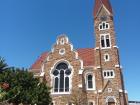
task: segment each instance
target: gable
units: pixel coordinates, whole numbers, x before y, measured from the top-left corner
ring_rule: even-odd
[[[113,14],[112,8],[110,3],[109,0],[95,0],[94,13],[94,18],[96,18],[103,7],[104,7],[104,8],[106,11],[107,12],[110,14]]]
[[[82,49],[77,49],[78,54],[79,56],[83,61],[83,65],[86,66],[94,66],[94,48],[80,48]],[[45,52],[40,55],[40,56],[31,67],[30,69],[34,71],[35,72],[39,72],[41,69],[41,67],[43,63],[47,58],[48,54],[48,52]]]
[[[60,53],[56,50],[61,48],[56,47],[59,42],[60,39],[58,39],[56,43],[57,44],[53,46],[55,47],[53,47],[51,52],[47,52],[47,51],[41,54],[40,56],[31,67],[30,70],[31,70],[36,73],[41,71],[42,66],[45,61],[46,63],[48,58],[50,59],[52,55],[53,52],[55,54],[53,54],[55,58],[55,59],[59,60],[61,58],[59,57],[58,56],[61,55],[56,53]],[[78,54],[74,56],[76,56],[83,61],[83,66],[94,66],[94,48],[83,48],[79,49],[73,51],[77,53]],[[67,51],[71,49],[68,48],[65,49],[67,53],[68,52],[70,51]],[[63,57],[66,59],[67,59],[69,58],[64,55]],[[70,52],[69,54],[69,56],[73,56],[73,54],[70,55]],[[61,38],[60,36],[59,38]],[[56,54],[57,56],[55,56]],[[72,45],[71,46],[72,48]]]
[[[99,17],[103,16],[107,16],[111,14],[110,13],[106,8],[105,6],[102,6],[98,12],[96,16]]]

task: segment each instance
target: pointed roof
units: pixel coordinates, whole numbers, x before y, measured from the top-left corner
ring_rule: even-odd
[[[113,13],[111,4],[109,0],[95,0],[94,13],[94,17],[96,17],[98,13],[102,6],[103,6],[112,14]]]
[[[39,71],[37,70],[42,68],[41,67],[46,58],[47,58],[48,52],[45,52],[41,54],[41,55],[35,62],[31,67],[30,69],[34,69],[35,72],[35,70]]]

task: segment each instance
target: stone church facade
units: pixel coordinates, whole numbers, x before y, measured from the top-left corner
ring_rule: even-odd
[[[93,12],[94,17],[95,43],[95,48],[89,48],[73,49],[73,46],[66,35],[62,35],[57,38],[56,42],[52,47],[51,51],[43,53],[31,67],[31,71],[34,72],[35,76],[40,78],[43,81],[47,81],[49,86],[52,87],[51,92],[52,99],[53,101],[52,105],[128,105],[127,93],[124,86],[123,76],[122,72],[122,68],[120,64],[119,54],[119,50],[116,44],[116,40],[114,28],[113,14],[111,5],[109,0],[95,0],[94,13]]]

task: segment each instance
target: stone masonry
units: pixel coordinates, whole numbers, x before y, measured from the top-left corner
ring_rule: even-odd
[[[116,44],[116,40],[114,28],[113,14],[111,5],[109,0],[95,0],[94,13],[94,18],[95,42],[95,48],[91,48],[73,49],[73,46],[66,35],[62,35],[57,38],[56,42],[52,47],[51,51],[43,53],[32,66],[30,70],[34,72],[35,76],[43,80],[47,81],[49,86],[52,87],[51,91],[51,95],[53,100],[52,105],[128,105],[127,91],[125,90],[122,71],[122,67],[120,63],[119,54],[119,50]]]

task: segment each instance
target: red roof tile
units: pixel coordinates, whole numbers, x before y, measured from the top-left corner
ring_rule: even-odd
[[[94,60],[95,62],[94,57],[94,48],[84,48],[82,49],[77,49],[78,54],[79,56],[83,61],[84,66],[94,66]],[[42,54],[41,55],[35,62],[31,67],[30,69],[34,71],[35,72],[39,72],[39,71],[41,68],[41,66],[43,62],[47,57],[48,53],[46,52],[45,52]]]
[[[83,49],[77,49],[78,54],[79,56],[83,61],[84,66],[93,66],[94,64],[94,60],[95,62],[94,57],[94,49],[92,48],[85,48]]]
[[[41,66],[43,62],[46,58],[48,54],[48,52],[45,52],[41,54],[41,55],[35,62],[31,67],[30,69],[34,69],[36,71],[37,70],[38,72],[38,69],[41,69]]]
[[[111,14],[113,13],[111,5],[109,0],[95,0],[94,12],[94,16],[95,18],[100,8],[104,5],[108,10]]]

